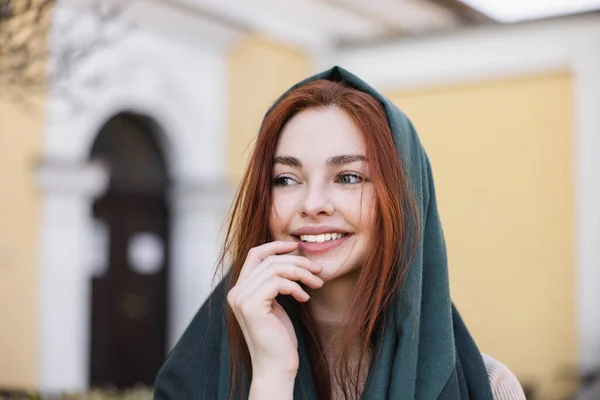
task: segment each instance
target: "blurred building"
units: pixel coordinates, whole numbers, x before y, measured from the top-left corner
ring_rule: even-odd
[[[208,0],[141,0],[129,3],[64,0],[50,10],[52,21],[42,35],[52,54],[44,63],[48,71],[50,91],[29,93],[27,106],[16,96],[0,96],[0,180],[4,188],[0,211],[0,386],[39,388],[46,391],[80,390],[89,386],[151,384],[156,370],[212,287],[223,234],[224,221],[252,141],[267,107],[292,84],[331,65],[342,65],[389,96],[414,122],[432,162],[449,254],[452,295],[482,350],[506,363],[539,398],[560,398],[570,390],[570,375],[600,366],[600,194],[600,15],[581,8],[578,15],[517,23],[520,18],[550,17],[567,11],[544,9],[521,16],[454,0],[321,0],[212,1]]]

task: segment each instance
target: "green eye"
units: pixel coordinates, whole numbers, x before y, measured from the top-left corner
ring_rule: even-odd
[[[277,177],[273,179],[273,185],[276,186],[280,187],[289,186],[295,184],[296,182],[294,179],[288,176],[283,175]]]
[[[346,172],[348,173],[343,173],[339,174],[337,178],[337,182],[343,184],[355,184],[362,183],[364,179],[360,174],[354,173]]]

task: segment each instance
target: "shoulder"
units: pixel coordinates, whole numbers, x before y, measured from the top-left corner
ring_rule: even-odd
[[[482,353],[482,357],[486,368],[491,387],[494,400],[526,400],[526,398],[522,388],[518,380],[509,368],[489,355]]]
[[[223,343],[223,338],[226,338],[224,317],[225,287],[222,281],[201,307],[181,337],[157,375],[154,387],[154,400],[189,399],[216,399],[219,388],[219,381],[221,350]]]

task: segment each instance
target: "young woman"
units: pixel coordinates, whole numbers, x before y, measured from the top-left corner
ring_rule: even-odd
[[[504,365],[480,353],[450,299],[445,245],[439,217],[429,161],[409,120],[395,106],[355,76],[337,67],[298,84],[282,96],[266,115],[234,205],[224,253],[231,268],[194,319],[157,376],[155,399],[307,399],[311,400],[366,399],[473,399],[520,400],[525,398],[516,378]]]

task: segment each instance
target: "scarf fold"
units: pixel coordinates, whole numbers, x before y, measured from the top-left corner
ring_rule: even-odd
[[[446,247],[438,211],[430,163],[411,122],[396,106],[360,79],[340,67],[335,67],[297,84],[279,98],[276,104],[296,87],[318,79],[325,79],[343,83],[372,96],[384,106],[396,146],[418,207],[420,230],[415,253],[408,270],[401,291],[395,296],[386,313],[382,338],[375,346],[368,379],[361,398],[367,400],[434,399],[471,400],[492,400],[492,394],[484,362],[478,349],[450,298]],[[225,277],[201,308],[163,366],[157,378],[154,398],[158,400],[167,399],[192,399],[229,400],[231,366],[224,317],[226,291],[229,286]],[[317,400],[303,330],[297,314],[290,310],[290,317],[294,324],[298,338],[300,365],[294,390],[294,400]],[[249,382],[245,383],[242,398],[247,398]]]

